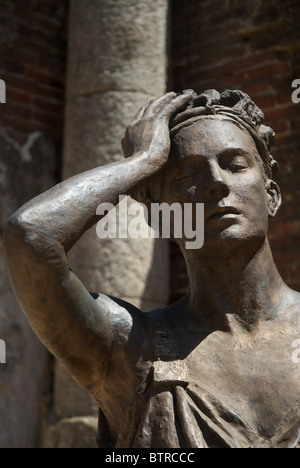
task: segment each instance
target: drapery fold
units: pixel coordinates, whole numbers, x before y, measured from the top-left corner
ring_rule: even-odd
[[[141,422],[133,446],[135,448],[250,448],[296,448],[300,438],[300,410],[298,400],[275,430],[272,439],[264,439],[238,415],[219,401],[212,395],[195,386],[185,386],[175,385],[167,387],[155,388],[150,397],[145,412],[144,417]]]

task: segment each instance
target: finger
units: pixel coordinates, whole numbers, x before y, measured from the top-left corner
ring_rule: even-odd
[[[164,118],[165,116],[168,120],[169,119],[176,113],[180,112],[184,110],[188,107],[188,105],[192,103],[197,95],[196,94],[193,90],[187,90],[172,100],[165,108],[163,112]]]
[[[131,122],[131,124],[136,123],[136,121],[140,120],[143,116],[147,116],[152,115],[156,113],[167,103],[177,95],[173,92],[171,92],[157,98],[151,99],[148,103],[141,107],[141,108],[134,117]]]
[[[131,122],[131,124],[135,122],[136,121],[140,120],[144,114],[145,110],[149,104],[148,102],[147,104],[140,108],[136,115],[133,118]]]
[[[193,117],[201,115],[205,112],[205,107],[190,107],[174,115],[173,119],[171,119],[171,123],[172,127],[174,127],[185,120],[186,120]]]
[[[161,111],[170,101],[176,97],[176,93],[172,92],[163,95],[149,102],[148,107],[147,105],[145,111],[144,115],[147,116],[155,114]]]

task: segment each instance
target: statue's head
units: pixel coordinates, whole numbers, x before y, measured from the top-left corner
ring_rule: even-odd
[[[217,240],[230,240],[234,242],[253,239],[262,239],[266,237],[269,217],[274,217],[281,203],[280,189],[274,180],[279,166],[271,155],[270,150],[276,134],[271,128],[264,125],[264,115],[246,93],[234,90],[228,90],[221,94],[214,90],[209,90],[198,96],[194,95],[188,108],[174,117],[170,124],[171,150],[167,164],[159,176],[141,192],[143,202],[191,203],[205,203],[205,223],[204,230],[206,243],[213,243]]]

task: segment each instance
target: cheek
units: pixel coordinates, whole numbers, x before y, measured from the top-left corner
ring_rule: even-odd
[[[190,203],[195,200],[195,196],[198,192],[196,184],[192,182],[188,182],[184,181],[179,183],[175,180],[169,180],[168,182],[164,181],[161,200],[171,205],[172,203],[177,202],[182,203],[180,204],[186,203]]]
[[[265,188],[265,181],[260,173],[253,173],[244,178],[240,177],[236,182],[232,188],[232,191],[235,195],[238,202],[242,202],[243,207],[243,211],[247,217],[265,222],[268,220],[268,201],[267,194]]]

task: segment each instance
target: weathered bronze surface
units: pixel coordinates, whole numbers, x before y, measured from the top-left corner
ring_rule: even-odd
[[[26,204],[11,217],[5,229],[4,242],[7,265],[14,291],[35,332],[50,351],[62,361],[76,381],[90,392],[101,407],[99,445],[103,447],[189,448],[202,447],[297,447],[300,435],[300,365],[292,361],[293,342],[300,337],[300,294],[288,288],[276,269],[267,237],[268,219],[275,216],[281,202],[280,189],[274,181],[277,165],[269,152],[274,136],[273,131],[263,125],[263,115],[247,95],[239,91],[227,91],[221,95],[212,89],[199,96],[189,90],[179,95],[169,93],[151,102],[141,109],[128,127],[122,143],[125,160],[78,175],[60,184]],[[145,203],[158,202],[205,203],[205,243],[200,250],[185,250],[184,239],[177,239],[185,259],[189,278],[188,294],[173,306],[145,314],[122,300],[100,294],[90,295],[68,266],[67,253],[85,231],[97,222],[96,209],[101,202],[117,203],[120,194],[128,194]]]

